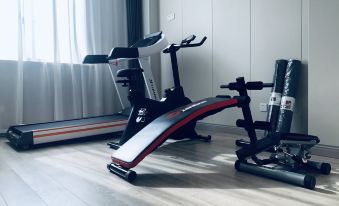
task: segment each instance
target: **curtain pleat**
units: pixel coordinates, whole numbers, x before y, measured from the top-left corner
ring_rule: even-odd
[[[129,46],[130,46],[136,42],[137,40],[141,39],[143,35],[142,20],[142,0],[126,0],[127,17],[128,35],[128,42]]]
[[[115,89],[109,71],[108,65],[81,65],[82,58],[87,54],[107,54],[114,47],[128,45],[126,5],[125,0],[69,0],[65,1],[51,0],[17,0],[18,4],[18,60],[4,60],[0,57],[0,132],[4,132],[10,125],[44,122],[111,114],[119,110],[120,106],[115,93]],[[28,23],[24,21],[26,8],[30,2],[47,4],[48,1],[53,5],[48,14],[52,15],[51,25],[53,37],[53,41],[49,42],[52,46],[52,51],[45,51],[53,53],[51,61],[39,60],[38,53],[32,56],[34,48],[30,48],[25,45],[32,45],[39,42],[39,38],[31,42],[25,42],[30,34],[26,33]],[[61,17],[59,8],[61,3],[67,3],[66,7],[68,11],[65,16]],[[67,19],[68,27],[61,27],[60,18]],[[59,36],[68,32],[66,41]],[[65,59],[64,48],[67,48],[67,63]],[[34,16],[30,16],[26,20],[33,20]],[[46,37],[50,37],[50,33],[46,32]],[[85,5],[82,10],[79,4]]]

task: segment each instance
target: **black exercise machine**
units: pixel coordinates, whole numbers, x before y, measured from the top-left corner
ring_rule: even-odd
[[[240,120],[237,120],[236,125],[246,130],[251,143],[242,142],[237,144],[243,147],[235,152],[238,158],[234,166],[237,170],[293,184],[301,186],[310,189],[314,189],[316,182],[316,178],[311,175],[302,173],[303,170],[311,170],[325,174],[330,174],[331,166],[329,163],[322,163],[311,161],[310,149],[321,141],[318,137],[310,135],[276,132],[271,130],[271,122],[261,121],[253,121],[249,104],[244,104],[242,108],[244,119]],[[266,87],[272,87],[274,84],[264,84],[261,82],[249,82],[245,84],[243,78],[238,78],[236,82],[221,86],[221,88],[226,88],[238,91],[241,96],[247,96],[247,90],[260,90]],[[257,138],[255,129],[268,131],[267,136],[259,140]],[[269,157],[261,160],[257,155],[262,153],[269,150]],[[252,163],[248,161],[252,159]]]
[[[119,143],[114,143],[112,142],[108,144],[112,149],[117,149],[143,128],[155,119],[165,113],[181,106],[186,105],[192,102],[189,98],[185,96],[184,91],[180,83],[180,80],[178,68],[176,53],[180,48],[195,47],[201,46],[207,38],[203,38],[200,43],[190,43],[197,37],[193,35],[182,41],[180,45],[173,44],[167,47],[163,52],[165,53],[169,53],[171,57],[173,78],[174,82],[174,87],[166,89],[164,97],[159,101],[152,99],[146,98],[143,93],[139,92],[136,84],[135,86],[135,78],[143,73],[143,69],[125,69],[119,70],[117,74],[121,79],[117,81],[117,82],[129,87],[129,91],[128,98],[132,105],[132,109],[126,129],[124,131]],[[178,139],[188,138],[193,139],[201,139],[205,141],[210,141],[211,136],[205,137],[197,134],[195,130],[196,122],[191,122],[173,136],[173,138]]]

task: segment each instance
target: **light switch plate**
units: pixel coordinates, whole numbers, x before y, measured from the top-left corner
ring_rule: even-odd
[[[260,112],[267,112],[268,108],[268,105],[265,103],[260,103],[259,108]]]
[[[175,13],[171,13],[167,15],[167,21],[169,22],[175,20]]]

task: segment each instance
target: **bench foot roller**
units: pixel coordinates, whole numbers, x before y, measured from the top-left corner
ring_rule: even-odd
[[[107,165],[108,170],[113,173],[126,180],[129,182],[133,182],[136,179],[137,175],[135,171],[131,170],[125,169],[113,163],[111,163]]]

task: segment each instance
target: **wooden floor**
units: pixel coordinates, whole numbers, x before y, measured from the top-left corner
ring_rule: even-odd
[[[185,141],[168,143],[146,158],[135,170],[139,174],[134,184],[128,183],[107,171],[106,167],[111,151],[106,145],[107,140],[103,140],[71,144],[61,144],[18,153],[9,146],[6,139],[0,137],[0,205],[36,206],[43,205],[69,206],[86,205],[96,206],[107,205],[188,205],[261,205],[285,205],[299,205],[316,206],[320,205],[339,206],[339,160],[324,158],[315,158],[325,160],[332,163],[333,171],[330,176],[319,176],[317,188],[313,191],[283,183],[235,171],[233,165],[236,158],[234,154],[234,141],[229,134],[227,138],[222,135],[214,134],[212,143]]]

